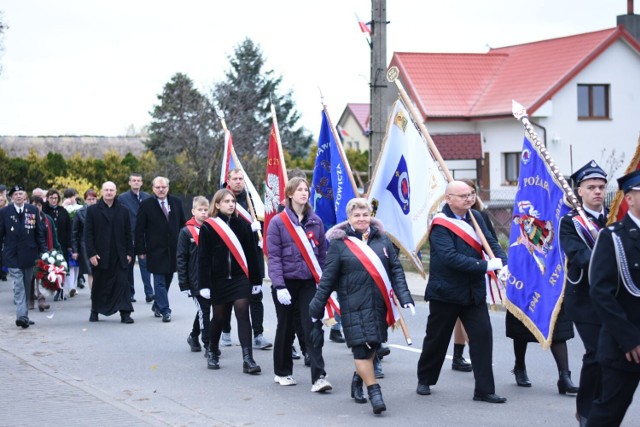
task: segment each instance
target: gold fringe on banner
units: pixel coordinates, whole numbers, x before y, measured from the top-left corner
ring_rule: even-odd
[[[622,191],[618,190],[611,206],[610,205],[609,213],[607,221],[607,225],[611,225],[613,223],[618,221],[618,213],[623,200],[624,195]],[[639,136],[637,147],[634,156],[631,161],[624,174],[624,176],[638,169],[640,165],[640,138]]]

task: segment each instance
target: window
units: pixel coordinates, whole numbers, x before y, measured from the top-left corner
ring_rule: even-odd
[[[511,185],[515,186],[518,182],[520,162],[521,152],[515,152],[511,153],[503,153],[504,175],[504,185]]]
[[[609,113],[609,85],[599,84],[587,85],[589,84],[578,84],[578,119],[590,120],[595,119],[606,119],[610,118]]]

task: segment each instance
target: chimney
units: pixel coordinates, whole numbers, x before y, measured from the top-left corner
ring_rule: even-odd
[[[622,25],[636,40],[640,42],[640,15],[634,14],[634,0],[627,0],[627,14],[617,16],[617,25]]]

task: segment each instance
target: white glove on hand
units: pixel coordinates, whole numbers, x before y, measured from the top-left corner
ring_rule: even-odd
[[[258,294],[262,292],[262,285],[254,285],[252,288],[252,295],[254,295]]]
[[[315,323],[319,320],[313,317],[311,317],[312,324],[313,323]]]
[[[181,291],[182,294],[188,297],[191,297],[190,290],[185,290]]]
[[[494,258],[487,261],[487,267],[486,271],[488,272],[490,271],[501,270],[503,267],[502,260],[499,258]]]
[[[210,299],[210,290],[209,288],[205,288],[200,290],[200,296],[201,296],[206,299]]]
[[[251,223],[251,228],[253,232],[261,231],[261,225],[259,221],[255,221]]]
[[[258,242],[258,246],[262,249],[263,249],[263,240],[259,240]]]
[[[291,303],[291,296],[289,292],[286,288],[281,288],[283,289],[277,289],[277,297],[279,302],[284,305],[290,305]]]
[[[415,316],[415,305],[412,303],[406,303],[408,304],[404,304],[403,308],[408,309],[410,309],[412,316]]]
[[[509,273],[508,266],[504,266],[497,275],[499,280],[503,282],[506,282],[509,276]]]

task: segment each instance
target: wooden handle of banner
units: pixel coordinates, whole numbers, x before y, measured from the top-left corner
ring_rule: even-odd
[[[395,304],[398,309],[399,316],[399,320],[398,323],[399,323],[403,333],[404,334],[407,345],[412,345],[412,340],[411,338],[403,316],[401,311],[401,307],[396,295],[395,296],[395,292],[393,295],[393,299]]]
[[[389,82],[394,82],[405,105],[409,111],[413,119],[427,143],[430,151],[440,166],[448,182],[452,182],[454,179],[438,150],[428,131],[414,107],[412,102],[399,79],[399,72],[398,68],[394,66],[387,71],[387,78]],[[475,230],[481,241],[483,248],[490,258],[496,258],[479,226],[474,216],[470,215]]]

